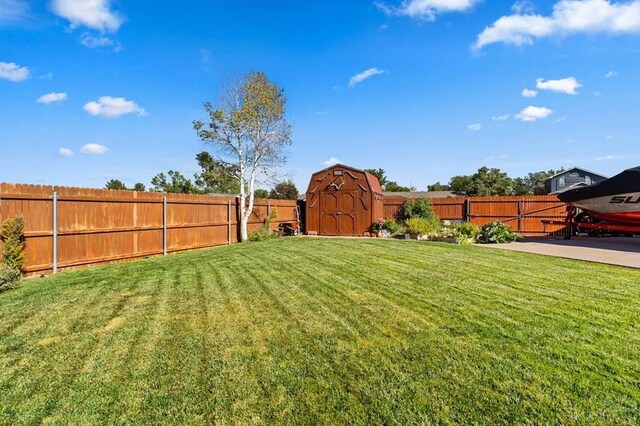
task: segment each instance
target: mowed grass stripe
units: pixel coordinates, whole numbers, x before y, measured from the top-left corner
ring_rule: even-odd
[[[365,423],[635,423],[640,421],[639,275],[631,270],[523,254],[441,244],[373,240],[285,239],[214,249],[71,273],[29,283],[21,289],[0,295],[0,315],[15,319],[0,324],[0,365],[5,366],[0,373],[0,421],[76,423],[285,423],[308,424]]]

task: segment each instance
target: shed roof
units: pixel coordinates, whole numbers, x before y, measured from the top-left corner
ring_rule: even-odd
[[[346,169],[357,172],[365,174],[365,176],[371,188],[374,193],[383,194],[381,186],[377,177],[370,173],[366,172],[363,170],[348,166],[339,163],[334,165],[333,165],[321,170],[314,173],[314,175],[327,172],[335,168],[339,168]]]

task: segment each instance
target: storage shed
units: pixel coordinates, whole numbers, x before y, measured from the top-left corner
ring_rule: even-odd
[[[313,174],[306,194],[306,233],[313,235],[342,236],[359,236],[371,231],[371,226],[374,221],[383,217],[383,193],[378,179],[372,174],[345,165],[337,164]]]

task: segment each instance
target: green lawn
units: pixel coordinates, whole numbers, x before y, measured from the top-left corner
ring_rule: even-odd
[[[282,239],[260,243],[244,244],[62,274],[52,278],[30,281],[20,289],[0,294],[0,422],[8,424],[45,422],[82,424],[131,423],[287,423],[291,424],[348,423],[480,423],[503,424],[528,423],[637,424],[640,420],[640,273],[632,270],[490,249],[408,241],[311,239]]]

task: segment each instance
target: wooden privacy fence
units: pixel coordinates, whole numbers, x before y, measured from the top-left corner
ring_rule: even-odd
[[[26,254],[25,273],[47,273],[69,268],[121,261],[187,250],[235,243],[239,241],[238,203],[235,197],[153,193],[2,183],[0,187],[0,221],[12,217],[23,216],[25,220]],[[258,229],[272,209],[277,208],[278,214],[272,225],[272,230],[276,229],[279,223],[294,221],[297,217],[297,204],[295,200],[261,200],[256,200],[253,213],[249,221],[249,232]]]
[[[431,199],[434,211],[442,220],[467,221],[480,226],[493,221],[500,221],[505,223],[520,234],[524,236],[566,235],[567,229],[560,225],[547,225],[542,222],[546,220],[564,220],[566,216],[566,205],[555,196],[549,195],[547,196],[513,196],[491,197],[465,197],[435,198]],[[398,197],[384,199],[384,211],[385,217],[398,217],[402,205],[407,199]]]

